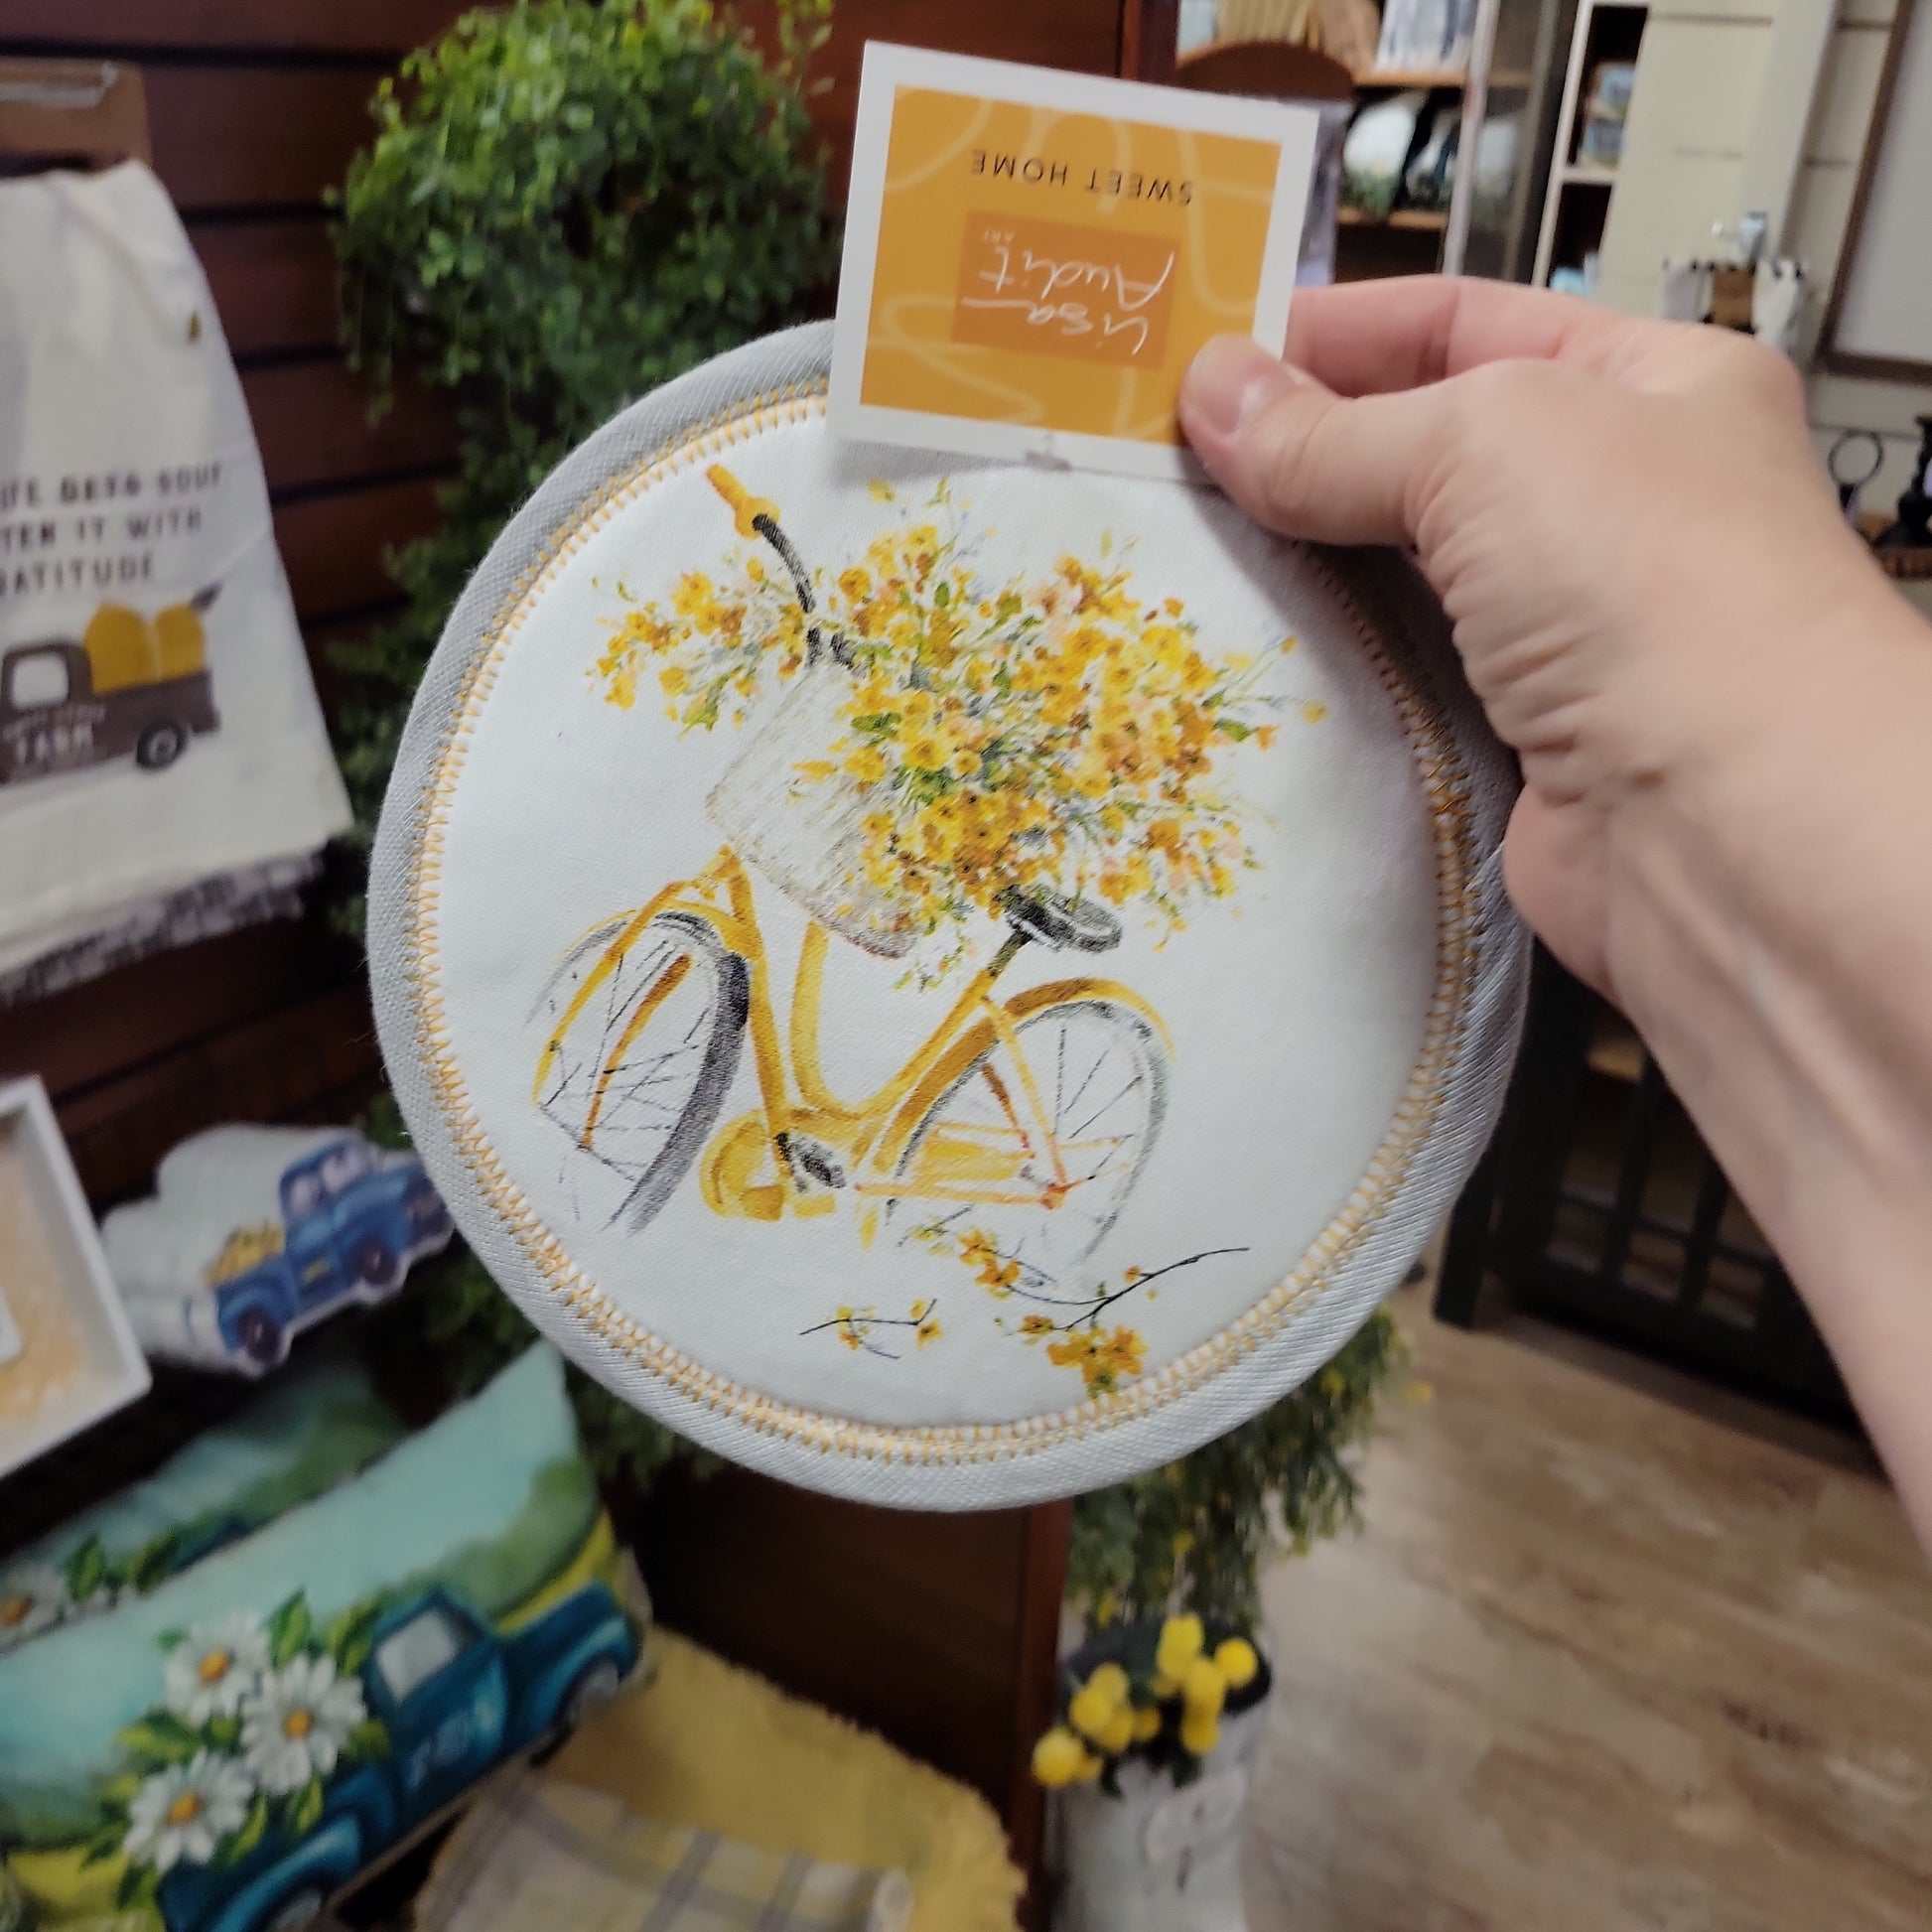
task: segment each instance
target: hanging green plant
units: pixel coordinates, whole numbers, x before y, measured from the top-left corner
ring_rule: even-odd
[[[1344,1452],[1368,1434],[1379,1392],[1403,1359],[1403,1343],[1392,1317],[1382,1310],[1308,1383],[1249,1422],[1167,1467],[1075,1499],[1067,1595],[1083,1611],[1091,1636],[1123,1624],[1157,1623],[1172,1612],[1192,1613],[1210,1628],[1253,1635],[1260,1623],[1259,1573],[1269,1554],[1285,1549],[1300,1553],[1354,1521],[1359,1481]]]
[[[628,402],[711,356],[805,316],[832,285],[837,247],[804,92],[804,63],[826,36],[830,0],[776,0],[776,56],[768,57],[706,0],[528,0],[505,11],[474,11],[377,88],[375,141],[354,159],[335,203],[344,332],[351,362],[368,377],[379,412],[399,372],[454,396],[460,435],[457,478],[442,492],[443,528],[397,552],[391,568],[409,608],[362,646],[345,652],[341,748],[363,841],[370,835],[409,702],[454,600],[504,522],[565,453]]]
[[[568,450],[634,398],[716,354],[828,306],[838,251],[806,99],[805,65],[826,37],[831,0],[776,0],[771,53],[706,0],[524,0],[509,9],[473,11],[379,86],[372,108],[378,131],[334,199],[345,342],[380,412],[402,376],[451,395],[459,431],[457,475],[441,491],[442,527],[390,558],[404,608],[362,642],[340,652],[339,750],[365,852],[413,695],[452,606],[501,526]],[[378,1354],[438,1361],[449,1394],[470,1394],[530,1339],[528,1324],[458,1243],[381,1314]],[[585,1377],[572,1380],[587,1447],[601,1473],[643,1480],[685,1445]],[[359,933],[363,914],[357,878],[338,908],[342,923]],[[399,1143],[400,1116],[385,1102],[370,1130]]]

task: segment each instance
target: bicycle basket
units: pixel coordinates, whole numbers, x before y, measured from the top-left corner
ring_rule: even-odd
[[[850,673],[829,654],[822,654],[780,691],[749,729],[744,749],[707,796],[707,813],[741,856],[826,927],[875,955],[897,959],[909,952],[917,937],[908,904],[867,875],[865,821],[879,787],[855,779],[834,762],[847,726],[843,709]]]

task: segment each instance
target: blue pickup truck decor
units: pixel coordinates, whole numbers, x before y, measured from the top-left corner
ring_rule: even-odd
[[[414,1154],[380,1150],[355,1130],[229,1126],[211,1129],[175,1148],[161,1164],[154,1197],[114,1210],[102,1228],[103,1246],[138,1339],[147,1354],[257,1376],[282,1363],[295,1336],[344,1305],[381,1301],[396,1291],[414,1261],[447,1245],[453,1228],[447,1211]]]

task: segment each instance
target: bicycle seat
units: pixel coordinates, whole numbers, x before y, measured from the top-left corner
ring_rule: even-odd
[[[1022,936],[1053,949],[1100,953],[1117,946],[1123,933],[1119,919],[1102,904],[1078,895],[1065,895],[1037,886],[1010,888],[1003,899],[1008,924]]]

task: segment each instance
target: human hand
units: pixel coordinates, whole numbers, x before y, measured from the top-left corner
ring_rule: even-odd
[[[1449,612],[1467,672],[1498,733],[1521,754],[1525,780],[1504,844],[1505,877],[1519,909],[1565,963],[1622,1006],[1809,1302],[1932,1553],[1932,1411],[1922,1393],[1931,1358],[1932,1134],[1932,900],[1922,889],[1932,778],[1923,744],[1932,708],[1932,634],[1884,582],[1838,512],[1808,440],[1797,374],[1770,349],[1711,329],[1643,322],[1504,284],[1419,279],[1302,292],[1294,304],[1286,367],[1249,341],[1221,338],[1198,355],[1181,390],[1181,422],[1216,483],[1262,522],[1306,539],[1410,544]]]
[[[1568,966],[1615,999],[1625,996],[1613,904],[1625,806],[1759,730],[1758,696],[1803,688],[1796,660],[1884,588],[1839,512],[1806,434],[1800,379],[1785,358],[1745,338],[1707,328],[1640,321],[1553,295],[1486,281],[1416,278],[1298,292],[1284,364],[1245,338],[1219,338],[1197,356],[1180,393],[1181,422],[1213,480],[1264,525],[1321,542],[1410,544],[1451,619],[1468,675],[1500,735],[1521,755],[1526,784],[1505,840],[1506,879],[1519,909]]]

